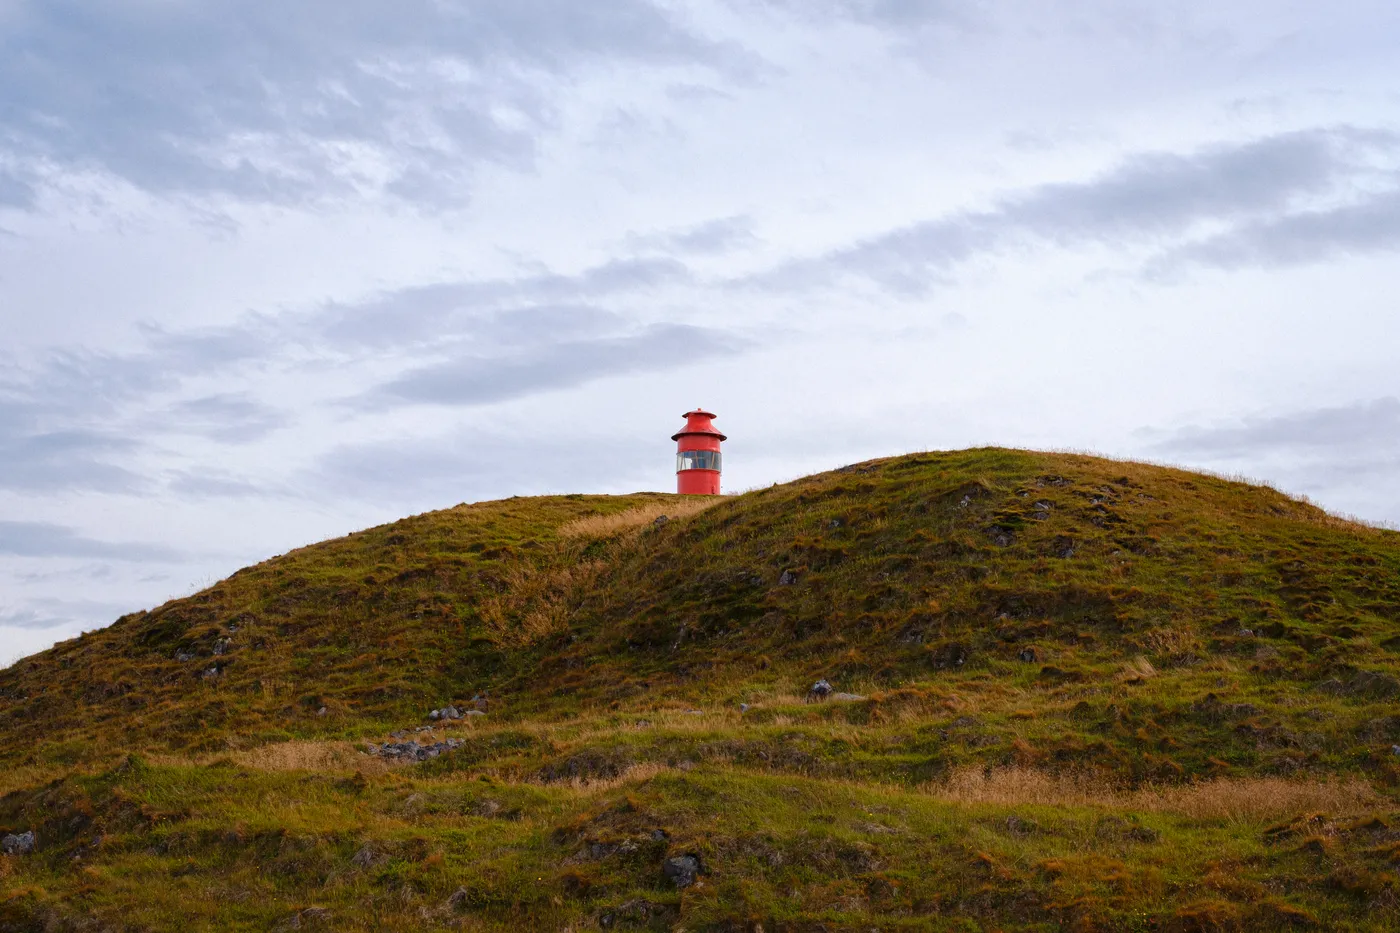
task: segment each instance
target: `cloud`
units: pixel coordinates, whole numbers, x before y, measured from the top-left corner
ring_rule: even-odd
[[[174,333],[151,327],[143,329],[144,348],[131,354],[67,350],[50,353],[27,365],[8,359],[0,379],[0,489],[40,491],[88,489],[109,492],[136,492],[148,484],[131,467],[152,430],[182,431],[233,440],[257,435],[277,418],[270,409],[255,410],[255,403],[248,399],[240,410],[232,396],[225,397],[224,415],[237,419],[215,424],[214,402],[207,398],[176,403],[163,418],[142,417],[147,423],[127,424],[128,413],[145,409],[159,394],[177,392],[188,377],[224,374],[271,351],[259,320],[252,319],[239,326]]]
[[[1171,273],[1191,264],[1225,270],[1247,268],[1282,268],[1331,261],[1340,256],[1357,256],[1400,248],[1400,189],[1376,194],[1363,201],[1325,209],[1299,212],[1246,224],[1234,230],[1171,250],[1154,261],[1150,268],[1158,273]]]
[[[421,403],[452,405],[477,405],[501,402],[543,392],[578,386],[590,381],[611,376],[675,368],[680,361],[687,364],[737,353],[745,345],[732,335],[716,329],[676,324],[658,324],[628,335],[553,342],[543,341],[519,353],[456,358],[413,370],[366,393],[359,401],[364,408],[379,408],[394,404]]]
[[[708,255],[723,253],[756,242],[752,218],[746,215],[735,215],[713,219],[691,226],[646,235],[632,234],[627,239],[628,244],[634,248],[649,251],[657,251],[672,255],[679,254]]]
[[[949,0],[766,0],[767,5],[810,18],[825,21],[833,17],[880,28],[899,30],[934,25],[963,25],[979,14],[974,4]]]
[[[289,423],[290,419],[285,412],[256,400],[246,393],[224,393],[180,401],[150,419],[150,427],[156,431],[203,436],[222,443],[239,444],[260,439]]]
[[[13,172],[0,168],[0,208],[11,208],[28,209],[34,205],[36,193],[31,181]]]
[[[83,427],[64,430],[18,435],[0,434],[0,488],[28,492],[87,489],[108,492],[131,492],[139,490],[144,484],[142,478],[127,468],[113,463],[113,458],[128,454],[138,447],[135,441]]]
[[[15,0],[0,16],[0,155],[21,166],[42,164],[76,172],[97,170],[156,194],[226,195],[250,201],[288,203],[342,191],[379,191],[426,206],[462,198],[473,167],[488,162],[522,167],[532,160],[536,138],[557,121],[548,87],[594,62],[627,63],[643,68],[704,67],[721,72],[743,68],[743,54],[696,34],[662,6],[644,0],[580,3],[569,0],[409,0],[391,5],[323,0],[286,4],[221,0],[192,4]]]
[[[1341,406],[1321,408],[1278,415],[1249,417],[1235,424],[1208,427],[1192,426],[1179,429],[1152,444],[1156,449],[1175,453],[1222,458],[1248,456],[1277,451],[1327,453],[1342,457],[1356,450],[1400,452],[1400,399],[1387,397]]]
[[[433,345],[466,334],[489,333],[525,323],[531,316],[552,318],[549,324],[566,332],[607,320],[621,321],[616,314],[585,302],[691,281],[690,270],[673,257],[640,257],[603,262],[572,275],[543,271],[517,277],[438,283],[390,291],[355,303],[332,305],[294,325],[301,339],[314,345],[331,345],[347,350]],[[493,323],[491,312],[499,312]]]
[[[275,317],[249,314],[231,325],[179,330],[146,325],[139,329],[140,348],[124,353],[67,349],[0,369],[0,489],[34,491],[81,490],[145,494],[157,488],[183,496],[263,496],[270,488],[206,469],[167,468],[148,477],[149,467],[171,453],[155,449],[159,437],[198,437],[224,445],[246,446],[292,425],[318,400],[311,398],[295,409],[237,387],[249,372],[288,374],[321,364],[366,371],[365,384],[381,383],[350,402],[353,409],[376,410],[407,404],[485,405],[581,384],[610,375],[651,371],[684,359],[703,360],[742,352],[744,340],[718,330],[667,322],[647,324],[597,303],[694,283],[690,269],[675,257],[663,255],[614,259],[566,275],[542,267],[516,276],[415,286]],[[692,231],[697,241],[714,242],[720,231]],[[210,393],[209,384],[230,388]]]
[[[285,494],[286,490],[277,485],[255,483],[215,470],[182,470],[174,473],[167,481],[165,488],[172,493],[196,499],[265,497],[278,494]]]
[[[338,500],[351,499],[380,502],[406,503],[411,508],[441,507],[442,502],[470,501],[505,491],[525,495],[553,492],[595,491],[631,481],[645,483],[645,464],[656,462],[657,438],[612,435],[601,445],[594,436],[527,436],[478,431],[438,437],[412,437],[341,445],[325,453],[307,473],[305,481]]]
[[[38,558],[58,557],[67,558],[97,558],[126,561],[158,561],[171,562],[181,560],[182,556],[170,549],[155,545],[127,542],[107,542],[81,536],[70,528],[50,523],[36,522],[0,521],[0,554],[17,557]]]
[[[1391,134],[1345,127],[1282,133],[1238,144],[1212,146],[1190,154],[1144,153],[1130,156],[1090,181],[1046,184],[1002,198],[988,210],[963,212],[907,226],[821,256],[793,261],[754,278],[753,282],[771,287],[821,286],[845,279],[865,280],[892,292],[919,293],[973,257],[1025,242],[1067,247],[1100,243],[1113,246],[1146,243],[1182,236],[1207,224],[1265,225],[1311,198],[1328,196],[1374,171],[1368,160],[1400,154],[1400,142]],[[1383,201],[1376,217],[1352,222],[1377,234],[1388,232],[1393,208]]]

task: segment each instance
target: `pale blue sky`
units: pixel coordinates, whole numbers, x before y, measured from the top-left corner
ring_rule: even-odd
[[[1392,3],[864,0],[455,0],[396,3],[0,0],[0,663],[207,584],[254,560],[412,512],[516,494],[673,488],[671,441],[682,411],[704,404],[727,433],[726,486],[748,488],[869,457],[984,443],[1091,450],[1253,476],[1371,521],[1400,522],[1400,9]]]

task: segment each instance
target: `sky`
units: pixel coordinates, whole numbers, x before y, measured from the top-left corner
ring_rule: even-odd
[[[509,495],[674,489],[672,434],[696,405],[719,413],[727,490],[752,488],[873,457],[986,444],[1089,451],[1247,476],[1374,523],[1400,523],[1400,10],[1393,0],[1176,0],[608,0],[299,0],[0,0],[0,664],[209,585],[248,563],[408,514]]]

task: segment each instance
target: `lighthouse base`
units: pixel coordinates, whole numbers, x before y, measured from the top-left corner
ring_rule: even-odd
[[[677,472],[677,493],[682,494],[705,495],[720,495],[720,472],[713,470],[694,469]]]

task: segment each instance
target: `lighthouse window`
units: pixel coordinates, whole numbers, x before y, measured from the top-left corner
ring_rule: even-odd
[[[721,455],[719,451],[703,450],[680,451],[677,455],[677,471],[696,469],[721,470]]]

